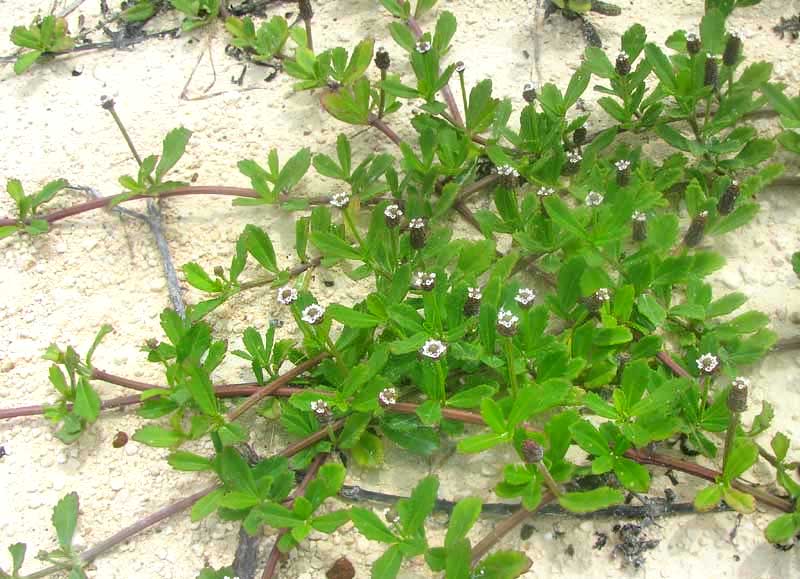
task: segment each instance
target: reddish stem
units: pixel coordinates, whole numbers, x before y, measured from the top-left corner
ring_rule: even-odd
[[[382,119],[372,113],[369,118],[369,124],[380,131],[395,144],[399,146],[402,142],[402,140],[393,129],[386,124]]]
[[[328,453],[321,453],[315,457],[305,474],[300,484],[297,486],[292,495],[292,499],[284,505],[288,508],[292,508],[295,498],[304,494],[306,489],[328,457]],[[276,536],[275,541],[267,560],[261,579],[270,579],[275,576],[277,570],[277,566],[282,556],[277,544],[288,531],[288,529],[281,529]]]

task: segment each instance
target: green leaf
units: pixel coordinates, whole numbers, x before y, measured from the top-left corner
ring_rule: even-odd
[[[701,20],[700,29],[701,42],[704,51],[714,55],[722,54],[725,46],[725,17],[720,10],[715,8],[707,11]]]
[[[266,270],[275,273],[279,272],[276,255],[271,241],[267,233],[262,229],[254,225],[248,224],[245,228],[246,239],[245,244],[248,251]]]
[[[571,211],[561,199],[557,196],[548,196],[544,198],[544,204],[547,211],[553,221],[570,233],[581,239],[587,239],[586,229],[576,220]]]
[[[23,543],[16,543],[9,546],[8,549],[12,558],[12,575],[16,576],[21,568],[24,562],[27,546]]]
[[[752,514],[755,510],[755,500],[753,496],[747,493],[728,487],[723,487],[723,499],[726,504],[738,512],[745,514]]]
[[[580,447],[594,456],[602,456],[610,453],[608,443],[598,430],[588,421],[582,420],[571,425],[570,430],[573,438]]]
[[[326,257],[330,257],[354,260],[362,260],[363,258],[359,252],[348,243],[339,237],[329,232],[313,232],[310,237],[311,241]]]
[[[198,264],[194,262],[189,262],[182,267],[183,272],[186,277],[187,282],[194,287],[203,291],[211,293],[216,293],[222,291],[222,286],[220,282],[211,278],[209,274]]]
[[[52,517],[52,522],[56,531],[60,547],[67,552],[71,552],[72,541],[77,523],[79,501],[77,493],[73,492],[64,496],[55,506]]]
[[[775,435],[771,441],[771,446],[779,462],[783,462],[787,455],[790,445],[790,441],[788,437],[779,431]]]
[[[309,148],[303,148],[290,158],[280,171],[274,188],[277,193],[286,193],[298,183],[308,170],[311,162],[311,154]]]
[[[747,297],[745,294],[738,292],[734,292],[712,302],[706,307],[706,316],[709,318],[726,315],[737,309],[747,301]]]
[[[769,523],[765,530],[765,535],[769,542],[779,544],[789,542],[796,534],[800,533],[800,516],[796,513],[787,513],[781,515]]]
[[[646,29],[640,24],[636,23],[626,30],[622,37],[621,43],[623,51],[627,54],[632,63],[637,58],[644,48],[646,40]]]
[[[618,490],[607,487],[600,487],[589,491],[564,493],[559,498],[559,503],[566,509],[572,512],[581,513],[585,513],[609,507],[624,502],[624,494]]]
[[[330,534],[334,532],[343,525],[350,521],[350,515],[349,511],[343,510],[338,510],[314,518],[311,524],[314,529],[327,534]]]
[[[357,442],[350,450],[352,456],[359,465],[370,468],[376,468],[382,465],[384,461],[384,449],[383,442],[381,438],[369,432],[364,432],[361,437]]]
[[[192,506],[190,519],[194,522],[201,520],[209,515],[217,509],[224,494],[223,489],[217,489],[199,500]]]
[[[468,497],[459,501],[454,508],[451,514],[445,539],[445,547],[450,548],[453,544],[466,538],[467,534],[479,517],[482,507],[482,500],[476,497]]]
[[[667,314],[663,307],[659,304],[655,298],[648,294],[642,294],[636,301],[638,311],[657,328],[665,321]]]
[[[399,501],[397,505],[398,512],[402,525],[403,533],[407,536],[412,536],[422,529],[425,520],[433,510],[436,499],[439,486],[439,480],[434,476],[429,476],[422,479],[413,490],[409,498]]]
[[[18,231],[18,226],[0,226],[0,239],[2,239],[11,235],[12,235]]]
[[[469,541],[463,539],[453,543],[447,547],[445,565],[447,579],[471,579],[470,569],[471,550]]]
[[[27,71],[39,58],[42,54],[42,52],[38,50],[32,50],[34,51],[27,52],[18,57],[13,66],[15,74],[20,75]]]
[[[616,75],[614,66],[610,61],[604,51],[598,47],[590,46],[585,49],[584,65],[589,72],[601,78],[612,78]]]
[[[342,83],[346,85],[351,84],[365,73],[372,59],[374,42],[373,39],[365,39],[358,44],[354,50],[342,79]]]
[[[647,43],[644,50],[647,60],[664,87],[670,92],[674,92],[676,87],[676,81],[672,66],[669,60],[655,43]]]
[[[325,311],[334,319],[340,322],[347,327],[356,328],[372,328],[381,323],[381,319],[371,314],[359,311],[337,304],[331,304]]]
[[[187,451],[177,451],[172,453],[168,456],[167,461],[174,469],[181,471],[203,471],[212,469],[213,465],[209,459]]]
[[[199,368],[194,367],[190,369],[190,377],[187,383],[187,388],[195,402],[203,413],[209,416],[215,416],[219,415],[218,404],[213,385],[207,373],[203,370]]]
[[[464,453],[478,453],[498,445],[507,440],[507,434],[489,433],[482,433],[460,440],[457,447],[459,452]]]
[[[162,145],[162,154],[156,167],[155,172],[156,182],[161,183],[162,179],[167,172],[174,167],[183,155],[187,144],[191,136],[192,132],[184,128],[180,127],[169,132],[165,138]]]
[[[167,448],[177,446],[183,441],[183,437],[180,433],[157,426],[150,425],[141,428],[134,433],[132,439],[146,445],[158,448]]]
[[[80,379],[76,389],[76,395],[74,407],[74,412],[83,419],[90,423],[94,422],[100,414],[101,401],[97,393],[88,382],[88,380]]]
[[[699,491],[695,498],[694,503],[695,509],[702,512],[707,511],[715,507],[722,499],[722,485],[718,484],[712,484]]]
[[[643,466],[627,458],[618,458],[614,465],[614,471],[621,484],[626,488],[633,491],[643,493],[649,491],[650,481],[649,471]]]
[[[531,568],[532,562],[527,556],[522,553],[514,551],[496,551],[489,555],[478,564],[473,573],[473,577],[480,577],[488,579],[515,579]]]
[[[386,552],[373,563],[371,575],[371,579],[395,579],[399,571],[402,562],[403,556],[401,551],[399,545],[391,545]]]
[[[494,112],[497,106],[498,101],[491,98],[492,84],[490,78],[477,83],[470,92],[466,115],[466,125],[468,130],[472,133],[479,133],[487,129],[490,125],[494,117]]]
[[[447,399],[446,406],[456,408],[474,408],[479,406],[484,399],[492,396],[496,390],[492,387],[487,385],[482,385],[458,392]]]
[[[350,518],[358,531],[368,539],[372,541],[377,541],[390,544],[395,543],[398,539],[372,510],[353,506],[350,510]]]
[[[723,473],[722,478],[726,483],[730,483],[741,475],[754,465],[758,458],[758,450],[755,444],[747,440],[742,439],[738,439],[736,444],[731,450]]]
[[[277,529],[284,528],[293,528],[301,526],[306,523],[305,519],[299,517],[290,510],[283,506],[275,503],[265,503],[259,507],[259,512],[265,521],[271,526]]]

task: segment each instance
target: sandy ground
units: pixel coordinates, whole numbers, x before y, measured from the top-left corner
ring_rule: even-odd
[[[242,158],[264,159],[273,146],[286,158],[301,146],[331,153],[339,130],[353,136],[356,155],[388,148],[381,134],[359,134],[325,115],[312,94],[294,94],[288,75],[265,84],[265,71],[249,67],[242,90],[229,82],[242,68],[224,55],[225,34],[220,25],[176,39],[152,40],[129,51],[111,51],[55,61],[16,78],[9,64],[0,70],[0,108],[3,112],[0,177],[21,179],[29,192],[58,176],[110,195],[118,192],[117,177],[135,170],[122,139],[99,104],[101,95],[113,96],[140,152],[158,152],[163,134],[181,124],[194,134],[175,176],[186,180],[196,172],[198,184],[248,185],[234,165]],[[146,362],[138,347],[148,338],[162,336],[157,316],[169,303],[156,248],[145,225],[104,212],[92,212],[59,223],[48,236],[0,241],[0,386],[5,408],[53,399],[42,352],[52,341],[86,350],[101,323],[115,327],[95,356],[96,366],[121,375],[159,382],[159,368]],[[77,491],[82,499],[78,543],[89,546],[148,513],[207,485],[206,477],[172,472],[163,460],[167,452],[133,443],[116,450],[110,443],[117,430],[132,433],[142,422],[132,410],[106,413],[77,444],[66,448],[52,436],[51,425],[36,416],[0,423],[0,442],[9,454],[0,460],[0,543],[27,541],[30,553],[56,545],[49,523],[52,505],[67,492]],[[516,532],[502,545],[525,550],[535,563],[527,577],[585,577],[621,577],[792,577],[800,573],[800,550],[780,553],[764,542],[762,531],[775,512],[744,517],[734,540],[729,539],[736,515],[693,516],[661,521],[647,533],[661,541],[641,570],[625,569],[613,554],[613,537],[605,548],[594,551],[595,532],[609,533],[616,520],[532,519],[535,530],[526,541]],[[800,214],[793,191],[772,189],[761,195],[762,213],[746,229],[713,242],[729,262],[716,278],[719,290],[746,292],[752,307],[767,312],[782,338],[796,335],[800,318],[800,286],[789,265],[789,255],[800,247]],[[460,26],[452,59],[464,59],[469,83],[490,75],[499,95],[512,95],[519,110],[522,82],[533,77],[533,26],[526,0],[442,1],[440,6],[455,12]],[[237,526],[211,517],[197,525],[178,515],[99,559],[88,575],[102,579],[192,579],[204,565],[229,565],[237,542]],[[177,265],[194,260],[209,268],[229,262],[235,239],[248,222],[268,229],[284,266],[294,262],[292,221],[274,209],[235,208],[224,198],[183,198],[164,202],[165,228]],[[737,13],[732,22],[743,29],[748,58],[773,60],[776,78],[797,89],[800,45],[777,39],[770,30],[779,17],[797,13],[797,2],[765,0],[762,6]],[[794,439],[792,452],[800,451],[800,360],[792,353],[773,355],[750,371],[755,389],[752,415],[766,398],[776,403],[776,424]],[[697,27],[703,2],[683,0],[629,0],[622,17],[592,17],[612,55],[626,26],[640,21],[654,41],[663,42],[673,29]],[[318,3],[314,37],[318,46],[352,45],[368,32],[391,48],[385,27],[391,19],[371,0]],[[364,578],[380,550],[348,527],[328,541],[316,535],[293,556],[282,577],[317,578],[344,552]],[[501,456],[453,456],[441,471],[441,496],[454,499],[472,495],[496,501],[491,489],[500,477]],[[544,27],[541,80],[565,86],[584,49],[577,25],[555,15]],[[219,336],[232,336],[231,350],[247,325],[265,328],[270,318],[279,316],[268,290],[259,289],[235,299],[208,317]],[[350,480],[367,488],[406,493],[429,469],[428,464],[389,447],[386,467],[376,471],[351,470]],[[0,0],[0,55],[14,50],[7,37],[12,25],[27,23],[36,9],[48,10],[51,0]],[[361,289],[338,273],[321,271],[313,288],[322,302],[356,300]],[[276,424],[254,417],[252,442],[263,455],[285,443]],[[209,50],[216,68],[215,98],[188,101],[178,98],[194,66],[203,57],[188,93],[199,96],[213,78]],[[219,381],[250,380],[248,367],[233,356],[216,374]],[[331,191],[324,179],[309,173],[298,193],[323,194]],[[79,12],[93,23],[100,2],[89,0],[69,21],[75,29]],[[429,576],[421,564],[408,564],[400,575],[408,579]],[[691,498],[697,485],[680,475],[679,497]],[[447,521],[436,517],[430,525],[435,542],[440,540]],[[96,383],[103,398],[123,394],[116,386]],[[655,472],[654,493],[670,485],[660,470]],[[63,206],[83,199],[72,192],[52,205]],[[481,537],[494,522],[483,521],[470,536]],[[0,215],[12,212],[8,198],[0,199]],[[594,128],[609,122],[602,114],[592,115]],[[754,474],[766,481],[770,472],[761,466]],[[201,296],[187,288],[185,295],[191,303]],[[283,4],[275,14],[295,7]],[[589,108],[597,94],[588,92]]]

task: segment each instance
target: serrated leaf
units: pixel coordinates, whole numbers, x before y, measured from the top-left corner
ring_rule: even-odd
[[[563,493],[559,498],[559,504],[566,509],[572,512],[581,513],[591,512],[624,502],[624,496],[619,490],[608,487],[600,487],[591,491]]]
[[[56,531],[60,547],[67,552],[71,551],[72,541],[77,524],[79,502],[77,493],[73,492],[64,496],[55,506],[52,517],[52,522]]]

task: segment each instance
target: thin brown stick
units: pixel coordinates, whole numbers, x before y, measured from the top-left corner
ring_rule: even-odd
[[[383,120],[376,115],[370,113],[369,120],[369,124],[381,132],[395,144],[399,146],[402,142],[402,140],[393,129],[386,124]]]
[[[545,492],[536,510],[530,511],[521,506],[511,515],[498,524],[482,539],[472,549],[472,556],[471,565],[475,566],[489,551],[493,547],[504,537],[515,528],[531,516],[541,507],[552,501],[555,498],[550,492]]]
[[[288,503],[284,505],[288,508],[292,508],[295,499],[303,494],[310,483],[315,477],[322,466],[329,456],[327,453],[321,453],[315,457],[305,474],[300,484],[297,486],[292,494],[292,498]],[[261,579],[271,579],[276,575],[277,567],[282,555],[278,547],[278,543],[287,532],[287,529],[281,529],[276,536],[275,541],[267,560],[263,574]]]
[[[279,388],[284,386],[292,380],[318,365],[322,361],[330,356],[328,352],[324,352],[296,366],[279,377],[266,386],[260,388],[252,394],[241,404],[229,412],[226,418],[228,422],[233,422],[243,414]]]

